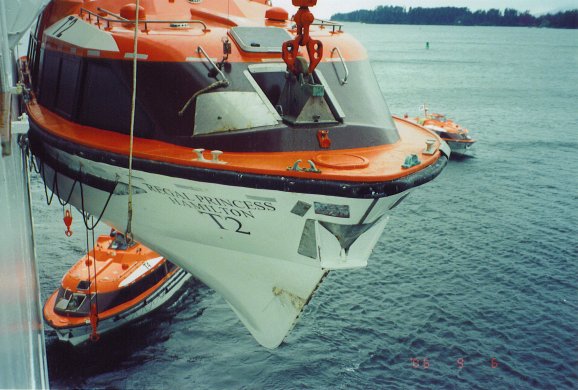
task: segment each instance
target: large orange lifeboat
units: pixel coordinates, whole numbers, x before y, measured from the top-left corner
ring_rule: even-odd
[[[81,1],[53,0],[45,10],[32,37],[28,57],[31,83],[27,86],[30,149],[39,161],[44,180],[50,188],[80,210],[101,217],[103,222],[120,230],[130,225],[135,239],[170,259],[222,295],[259,343],[273,349],[282,342],[328,272],[364,267],[384,229],[390,212],[413,190],[437,177],[446,165],[449,153],[441,139],[417,124],[391,117],[364,48],[338,24],[315,18],[311,9],[318,0],[293,0],[294,12],[284,12],[265,0],[142,0],[137,7],[134,1],[102,0]],[[127,213],[127,199],[131,198],[135,213]]]
[[[91,339],[95,341],[100,335],[139,319],[170,301],[181,288],[191,275],[150,249],[136,242],[127,243],[122,234],[113,231],[110,236],[104,235],[97,238],[96,247],[69,269],[62,279],[60,287],[51,295],[45,304],[43,311],[45,320],[56,332],[60,340],[75,346],[86,342]]]

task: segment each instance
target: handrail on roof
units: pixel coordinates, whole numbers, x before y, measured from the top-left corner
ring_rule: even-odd
[[[316,18],[312,24],[313,25],[324,26],[328,26],[332,27],[333,31],[334,33],[335,31],[335,29],[338,28],[338,31],[342,31],[343,24],[321,19]]]
[[[120,14],[112,13],[112,12],[100,7],[97,7],[97,10],[103,12],[116,18],[120,20],[126,21],[129,20],[125,18],[119,15]]]
[[[98,14],[94,12],[84,8],[80,8],[79,16],[83,17],[84,12],[88,14],[88,20],[92,22],[92,17],[96,17],[96,23],[100,29],[101,21],[103,21],[107,23],[106,29],[110,29],[110,23],[136,24],[136,20],[130,20],[123,18],[104,9],[99,8],[99,10],[111,16],[115,17],[115,19],[108,18]],[[206,32],[210,31],[207,26],[203,21],[199,20],[149,20],[143,19],[138,22],[144,24],[146,32],[148,29],[148,24],[151,23],[155,24],[168,23],[186,23],[199,24],[203,26],[203,31]]]

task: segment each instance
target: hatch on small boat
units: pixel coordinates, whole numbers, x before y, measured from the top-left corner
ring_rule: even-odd
[[[171,300],[178,292],[191,275],[150,249],[139,243],[133,241],[129,243],[121,233],[113,230],[110,235],[99,236],[95,248],[77,262],[63,277],[60,286],[50,297],[45,304],[43,314],[48,325],[55,329],[60,340],[76,346],[90,340],[96,341],[100,335],[122,326],[146,315]]]

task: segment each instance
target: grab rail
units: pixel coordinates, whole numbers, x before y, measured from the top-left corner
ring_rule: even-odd
[[[201,46],[198,46],[197,51],[197,53],[202,54],[213,67],[221,76],[222,78],[225,82],[229,83],[228,79],[226,77],[222,71],[214,62],[208,55],[205,51]]]
[[[97,7],[97,10],[103,12],[116,18],[120,20],[127,21],[129,20],[117,14],[100,7]]]
[[[320,19],[315,18],[314,23],[313,21],[312,25],[317,26],[327,26],[332,27],[332,32],[336,32],[335,31],[337,27],[339,32],[343,31],[342,30],[343,24],[331,21]]]
[[[99,10],[108,14],[115,17],[116,19],[107,18],[84,8],[80,8],[79,16],[83,18],[83,13],[88,13],[88,20],[92,23],[92,17],[96,17],[96,23],[100,28],[101,21],[105,21],[107,24],[106,29],[110,29],[110,23],[136,24],[136,20],[129,20],[105,10],[99,8]],[[139,20],[139,24],[142,23],[145,27],[144,31],[148,31],[148,23],[157,24],[169,24],[173,23],[176,24],[181,23],[190,24],[199,24],[203,26],[203,32],[207,32],[210,31],[207,26],[203,21],[199,20],[149,20],[143,19]]]
[[[345,75],[343,79],[340,79],[340,83],[343,85],[346,84],[349,76],[349,72],[346,64],[342,55],[340,51],[337,47],[334,47],[334,48],[331,53],[332,53],[332,57],[334,52],[337,52],[343,66],[345,73]]]

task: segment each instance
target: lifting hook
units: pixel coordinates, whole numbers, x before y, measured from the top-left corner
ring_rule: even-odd
[[[99,320],[97,307],[95,303],[91,303],[90,310],[90,319],[91,333],[89,338],[92,343],[99,341],[100,337],[100,336],[97,329],[98,327]]]
[[[70,210],[66,210],[65,213],[65,215],[63,219],[64,223],[66,226],[65,235],[68,237],[72,236],[73,233],[71,229],[72,220],[73,220]]]
[[[312,39],[309,34],[310,27],[315,19],[314,15],[310,12],[309,7],[317,5],[317,0],[292,0],[293,5],[300,7],[294,17],[297,29],[297,36],[292,40],[284,42],[282,48],[282,57],[288,68],[293,74],[297,75],[300,69],[296,64],[297,56],[300,46],[306,47],[310,62],[307,72],[311,74],[315,69],[322,58],[323,54],[323,45],[321,41]]]

